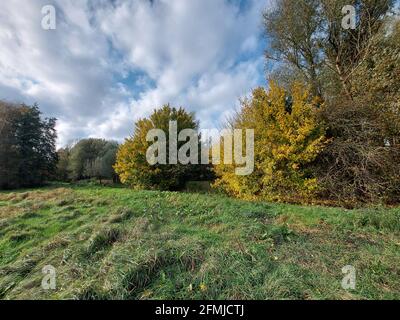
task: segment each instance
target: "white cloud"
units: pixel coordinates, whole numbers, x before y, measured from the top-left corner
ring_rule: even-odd
[[[31,103],[37,101],[46,115],[58,117],[59,144],[64,144],[70,139],[93,136],[122,140],[131,133],[135,119],[148,115],[155,108],[167,103],[184,106],[196,113],[203,127],[215,126],[234,109],[238,98],[246,94],[262,80],[263,67],[262,50],[260,51],[261,11],[268,1],[246,1],[246,10],[240,10],[239,1],[209,0],[125,0],[108,1],[104,0],[63,0],[56,3],[58,21],[56,31],[45,31],[40,28],[42,6],[53,1],[31,0],[5,1],[0,12],[0,98]],[[134,81],[128,81],[129,77],[134,77]]]

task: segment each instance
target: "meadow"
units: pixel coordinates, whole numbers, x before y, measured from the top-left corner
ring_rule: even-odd
[[[136,191],[125,188],[64,184],[29,190],[0,192],[0,299],[400,299],[400,208],[375,207],[351,210],[316,206],[303,206],[236,200],[219,194]],[[44,290],[41,286],[43,276],[42,269],[46,264],[56,268],[56,290]],[[343,277],[342,268],[350,264],[356,268],[356,289],[344,290],[341,283]]]

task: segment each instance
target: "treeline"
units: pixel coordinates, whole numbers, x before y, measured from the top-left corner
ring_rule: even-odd
[[[133,137],[128,139],[120,146],[117,142],[94,138],[82,139],[56,151],[56,119],[42,119],[41,113],[37,105],[29,106],[23,104],[19,105],[2,101],[0,105],[0,189],[8,189],[41,186],[49,181],[70,182],[75,182],[83,180],[96,179],[100,184],[106,182],[118,183],[122,182],[132,187],[168,190],[182,190],[188,181],[210,181],[214,179],[214,172],[210,165],[173,164],[167,165],[150,165],[146,158],[146,152],[151,143],[146,140],[147,132],[151,129],[161,129],[168,133],[169,122],[173,120],[179,124],[178,130],[193,129],[198,130],[199,125],[195,118],[193,113],[189,113],[182,109],[173,108],[168,105],[156,111],[147,119],[142,119],[136,123]],[[178,147],[182,146],[185,142],[179,142]],[[199,134],[198,138],[201,144],[201,138]]]
[[[44,119],[37,105],[30,106],[23,104],[16,104],[0,101],[0,189],[9,189],[40,186],[49,181],[59,181],[68,182],[86,179],[98,179],[100,183],[104,180],[111,180],[115,183],[120,181],[113,168],[116,160],[116,154],[119,146],[117,142],[98,139],[84,139],[57,151],[56,144],[57,135],[55,130],[56,118]]]
[[[331,201],[350,204],[368,202],[398,203],[400,199],[400,31],[399,16],[391,14],[395,2],[388,0],[359,0],[355,1],[329,0],[278,0],[275,7],[263,15],[266,35],[268,39],[266,58],[278,66],[270,76],[271,84],[268,90],[261,88],[254,90],[252,97],[242,103],[242,109],[232,122],[235,127],[256,128],[256,173],[250,177],[232,176],[230,167],[217,167],[218,177],[217,184],[229,193],[240,197],[302,202]],[[356,13],[354,29],[344,29],[342,23],[343,17],[342,8],[349,4],[354,6]]]
[[[227,124],[228,128],[255,129],[255,166],[253,174],[239,177],[234,171],[243,164],[218,165],[164,164],[149,165],[145,155],[151,143],[145,139],[149,129],[161,129],[167,133],[170,121],[178,121],[178,132],[188,128],[198,130],[199,124],[193,114],[167,105],[157,110],[149,117],[138,121],[132,136],[119,146],[116,142],[94,139],[87,139],[55,152],[55,119],[42,120],[37,106],[0,104],[0,188],[40,185],[47,179],[70,181],[92,178],[118,181],[136,188],[154,188],[166,190],[181,190],[188,180],[212,180],[214,187],[235,197],[303,203],[317,202],[353,205],[357,203],[400,203],[400,23],[398,17],[390,15],[395,1],[384,0],[306,0],[277,0],[273,8],[263,14],[267,42],[266,59],[275,61],[275,68],[267,88],[255,88],[251,96],[241,101],[242,108]],[[342,7],[353,3],[357,13],[355,30],[342,27]]]
[[[242,108],[226,126],[230,128],[255,129],[255,172],[248,176],[238,176],[233,172],[243,164],[217,165],[213,168],[216,175],[214,186],[233,196],[244,198],[307,203],[316,202],[351,205],[370,202],[398,203],[400,199],[400,26],[398,17],[391,14],[395,2],[388,0],[334,0],[277,0],[273,8],[263,14],[267,42],[266,59],[275,62],[274,72],[269,75],[270,80],[268,88],[256,88],[251,97],[242,101]],[[123,182],[133,186],[156,186],[168,189],[162,168],[147,166],[144,162],[146,143],[143,136],[145,129],[149,129],[158,117],[157,111],[148,119],[138,123],[133,137],[125,142],[118,155],[116,168]],[[349,4],[354,6],[356,13],[354,29],[344,28],[342,8]],[[168,116],[170,120],[176,118],[172,112]]]
[[[58,161],[56,173],[56,179],[60,181],[75,181],[89,179],[98,179],[101,184],[103,180],[111,180],[115,183],[119,181],[118,177],[115,172],[113,167],[116,160],[116,154],[119,146],[117,142],[100,139],[88,138],[90,139],[83,139],[72,145],[58,150]]]

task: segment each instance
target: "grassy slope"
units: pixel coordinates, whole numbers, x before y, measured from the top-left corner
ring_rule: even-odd
[[[24,192],[0,193],[0,299],[42,298],[61,299],[65,298],[152,299],[305,299],[400,298],[400,209],[366,209],[362,211],[351,211],[342,209],[245,202],[216,195],[187,194],[163,192],[135,191],[119,188],[68,187],[52,188]],[[349,264],[357,268],[357,289],[349,292],[341,289],[342,267]],[[49,264],[57,268],[57,291],[41,290],[42,267]]]

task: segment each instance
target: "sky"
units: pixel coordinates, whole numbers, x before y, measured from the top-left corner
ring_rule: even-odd
[[[239,99],[249,94],[253,88],[266,84],[264,51],[265,45],[262,29],[262,11],[269,6],[270,0],[31,0],[8,0],[1,3],[0,15],[0,99],[18,103],[32,104],[37,102],[45,117],[57,117],[58,147],[63,146],[80,138],[95,137],[121,141],[132,134],[135,121],[151,114],[153,110],[169,103],[173,106],[182,106],[196,114],[202,129],[218,128],[239,105]],[[43,16],[42,7],[50,4],[56,7],[56,30],[44,30],[41,25]]]

